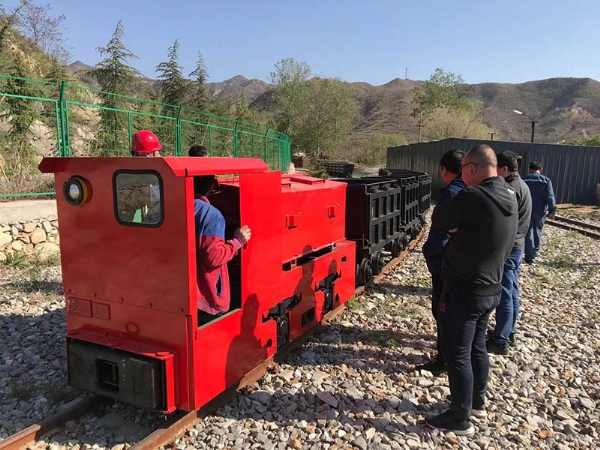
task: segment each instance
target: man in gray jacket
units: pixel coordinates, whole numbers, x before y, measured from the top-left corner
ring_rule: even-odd
[[[504,177],[506,182],[515,190],[518,206],[518,228],[513,248],[504,265],[504,270],[502,280],[502,292],[500,302],[496,309],[496,325],[491,338],[487,341],[486,346],[489,353],[502,354],[507,354],[509,348],[515,341],[516,323],[520,307],[519,291],[518,286],[520,267],[522,259],[526,236],[530,223],[532,211],[532,200],[529,187],[521,178],[518,171],[517,154],[508,151],[497,154],[498,175]]]

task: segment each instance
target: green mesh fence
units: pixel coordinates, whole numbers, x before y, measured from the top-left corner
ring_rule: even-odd
[[[131,138],[138,129],[149,129],[156,133],[163,147],[162,155],[169,156],[185,156],[191,145],[204,145],[212,156],[254,157],[263,159],[272,170],[286,170],[290,162],[291,141],[286,135],[263,126],[150,100],[105,92],[61,82],[51,82],[0,75],[0,198],[29,197],[54,195],[53,177],[40,174],[36,167],[43,156],[128,156]]]

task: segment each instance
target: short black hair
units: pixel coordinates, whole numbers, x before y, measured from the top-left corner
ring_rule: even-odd
[[[188,153],[190,157],[208,157],[209,153],[205,146],[199,145],[195,145],[197,146],[193,146],[190,148]]]
[[[453,149],[445,153],[442,157],[440,161],[440,167],[444,167],[448,171],[452,173],[457,175],[461,174],[462,164],[465,154],[463,151]]]
[[[542,170],[542,166],[541,162],[536,161],[532,161],[529,165],[529,169],[535,171]]]
[[[504,151],[497,154],[497,164],[499,168],[506,166],[510,172],[518,172],[518,155],[511,151]]]
[[[205,176],[194,176],[194,192],[199,195],[206,196],[210,193],[214,185],[215,175],[209,175]]]

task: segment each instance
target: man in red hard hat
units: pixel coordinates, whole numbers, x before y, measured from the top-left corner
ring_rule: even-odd
[[[161,213],[160,206],[160,189],[159,185],[150,184],[150,185],[140,187],[140,192],[144,193],[142,205],[136,211],[134,214],[133,222],[138,223],[153,223],[158,222]],[[156,134],[148,130],[139,130],[132,136],[131,149],[131,155],[135,157],[161,157],[160,152],[162,147]]]
[[[145,157],[160,157],[160,152],[163,148],[159,141],[158,137],[151,131],[147,130],[140,130],[133,135],[131,145],[131,152],[132,156]]]

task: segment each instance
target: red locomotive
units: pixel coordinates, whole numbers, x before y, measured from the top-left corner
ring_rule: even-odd
[[[54,173],[61,235],[61,256],[66,307],[69,384],[73,386],[142,407],[170,413],[178,409],[187,411],[198,409],[320,321],[325,315],[355,295],[355,243],[345,239],[346,183],[267,171],[266,163],[257,159],[167,157],[163,158],[45,158],[39,167],[43,173]],[[210,195],[210,202],[225,216],[229,236],[241,223],[251,226],[252,238],[229,264],[232,305],[226,314],[198,328],[193,176],[235,174],[230,178],[220,178],[218,189]]]

